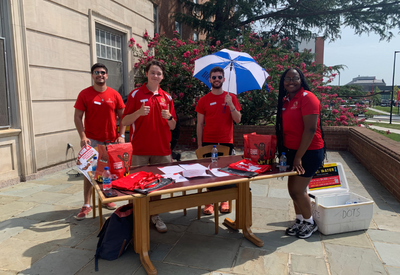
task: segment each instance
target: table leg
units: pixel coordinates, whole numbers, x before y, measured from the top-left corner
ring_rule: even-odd
[[[149,217],[149,197],[144,197],[142,198],[138,198],[134,200],[134,246],[135,252],[139,254],[141,262],[147,274],[157,275],[157,271],[149,258],[148,251],[150,250]]]
[[[214,208],[215,224],[215,234],[218,234],[219,228],[219,211],[218,207],[219,203],[214,203]]]
[[[92,190],[92,202],[93,208],[92,206],[93,218],[97,217],[96,216],[96,191],[93,185]]]
[[[198,206],[197,217],[198,221],[201,217],[201,206]],[[202,193],[202,189],[203,190],[201,187],[199,190],[198,188],[198,193]]]
[[[243,218],[242,222],[244,223],[242,229],[244,237],[246,238],[257,246],[262,248],[264,244],[262,240],[261,240],[253,234],[252,229],[251,231],[252,218],[251,197],[250,199],[251,194],[249,186],[249,182],[245,183],[247,184],[240,185],[239,190],[245,195],[244,198],[244,202],[241,203],[241,206],[243,206],[245,211],[244,211],[245,216]],[[242,189],[245,188],[245,190]]]
[[[103,221],[102,208],[102,203],[99,197],[98,199],[99,215],[99,223],[100,229],[101,229],[103,225]]]
[[[252,218],[252,214],[251,199],[250,197],[251,195],[249,187],[249,182],[245,182],[247,183],[242,183],[238,184],[238,198],[236,201],[236,219],[234,222],[228,218],[225,219],[224,223],[228,226],[234,229],[242,229],[243,234],[245,238],[246,238],[257,246],[261,247],[265,244],[259,238],[255,236],[251,230]]]

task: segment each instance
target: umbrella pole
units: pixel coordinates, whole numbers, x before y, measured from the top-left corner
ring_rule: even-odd
[[[230,83],[230,79],[233,66],[233,60],[231,60],[230,65],[230,69],[228,81],[228,91],[227,91],[229,94]],[[225,103],[225,105],[223,109],[223,112],[227,111],[226,110],[227,103]]]

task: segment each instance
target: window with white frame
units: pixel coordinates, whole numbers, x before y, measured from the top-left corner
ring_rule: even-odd
[[[153,4],[153,12],[154,28],[154,33],[159,33],[159,7],[157,5]]]
[[[115,61],[122,61],[122,47],[121,40],[122,42],[121,36],[106,31],[101,29],[96,28],[96,49],[97,57],[100,58]]]
[[[11,127],[10,106],[9,89],[8,85],[9,81],[9,76],[7,70],[7,55],[6,51],[7,43],[5,31],[4,29],[5,25],[3,20],[5,19],[3,12],[6,10],[0,1],[0,129],[5,129]]]
[[[182,35],[182,24],[180,22],[176,21],[175,22],[175,31],[179,32],[177,33],[181,35]]]
[[[126,52],[124,55],[124,51],[126,51],[126,45],[122,42],[127,40],[126,34],[120,32],[114,29],[105,26],[100,24],[96,24],[95,30],[96,36],[96,50],[97,62],[104,64],[108,69],[108,73],[107,86],[111,87],[120,93],[123,98],[127,97],[126,91],[124,88],[124,79],[126,79],[124,68],[126,61]]]

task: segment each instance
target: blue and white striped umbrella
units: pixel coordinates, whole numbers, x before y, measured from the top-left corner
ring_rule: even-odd
[[[224,69],[225,81],[223,84],[223,90],[236,94],[251,90],[261,89],[268,75],[268,73],[247,53],[224,49],[213,54],[202,57],[195,61],[195,68],[193,76],[203,82],[211,89],[211,84],[209,81],[209,73],[212,68],[218,66]]]

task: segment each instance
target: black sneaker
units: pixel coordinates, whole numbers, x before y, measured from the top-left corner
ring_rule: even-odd
[[[312,234],[318,230],[318,227],[316,223],[312,224],[304,220],[296,235],[299,238],[305,239],[310,237]]]
[[[299,219],[296,218],[295,223],[291,226],[286,229],[285,233],[288,235],[292,236],[296,236],[298,232],[300,227],[301,227],[302,223]]]

